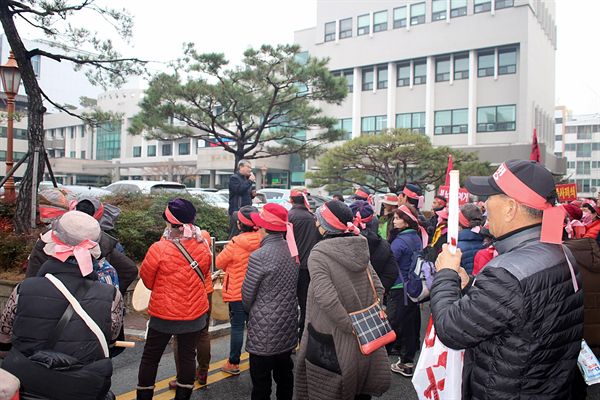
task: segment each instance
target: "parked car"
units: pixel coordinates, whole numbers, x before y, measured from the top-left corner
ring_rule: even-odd
[[[186,186],[177,182],[161,181],[125,180],[112,183],[105,188],[105,189],[115,194],[139,193],[144,194],[156,194],[165,192],[174,193],[185,194],[187,193]]]
[[[100,188],[90,186],[74,185],[60,185],[59,187],[66,189],[74,194],[78,197],[89,196],[99,198],[105,196],[112,195],[114,192]]]
[[[201,198],[208,203],[217,207],[227,210],[229,206],[228,198],[221,194],[214,192],[209,192],[202,189],[196,188],[187,188],[188,192],[193,195]]]
[[[290,191],[289,189],[268,188],[264,189],[261,189],[256,192],[262,194],[266,197],[266,203],[275,203],[279,204],[283,206],[287,209],[291,209],[292,205],[289,203]]]
[[[260,210],[267,202],[267,198],[266,198],[265,194],[259,192],[258,191],[252,201],[252,205],[256,207]],[[229,190],[227,189],[222,189],[217,192],[217,193],[224,196],[227,202],[229,201]]]

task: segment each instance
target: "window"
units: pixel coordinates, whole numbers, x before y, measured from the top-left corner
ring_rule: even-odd
[[[467,54],[454,55],[454,80],[468,79],[469,75],[469,55]]]
[[[369,14],[365,14],[365,15],[358,16],[357,21],[357,36],[365,35],[370,33],[370,16]]]
[[[581,126],[577,126],[577,139],[582,140],[591,140],[592,138],[592,126],[590,125],[583,125]]]
[[[60,139],[64,139],[65,128],[59,128],[58,131],[58,136],[56,136]]]
[[[577,161],[576,168],[576,174],[589,175],[590,175],[591,171],[591,165],[590,161]]]
[[[568,143],[566,144],[565,145],[565,151],[575,151],[576,149],[576,144],[572,143]]]
[[[436,58],[436,82],[449,81],[450,79],[450,57],[443,57],[439,58]]]
[[[133,146],[133,157],[141,157],[141,146]]]
[[[505,106],[479,107],[477,110],[477,132],[511,131],[516,130],[516,105],[507,105]]]
[[[76,151],[70,151],[69,159],[70,158],[76,158]]]
[[[341,119],[337,121],[337,122],[334,126],[335,129],[340,130],[343,132],[341,139],[342,140],[350,140],[352,135],[352,118],[344,118],[346,119]]]
[[[83,159],[87,158],[86,157],[86,151],[81,151],[80,154],[81,154],[80,158]]]
[[[563,118],[555,118],[555,124],[562,124],[563,122]]]
[[[592,143],[592,151],[599,151],[600,149],[600,142],[595,142],[597,143]]]
[[[567,162],[567,168],[570,169],[575,169],[575,167],[576,163],[574,162]]]
[[[422,60],[424,61],[415,61],[413,65],[414,65],[414,70],[413,74],[414,80],[414,85],[426,84],[426,80],[427,66],[426,61]]]
[[[575,126],[567,126],[566,131],[566,133],[577,133],[577,127]]]
[[[576,146],[576,156],[579,157],[591,157],[592,148],[591,143],[577,143]]]
[[[166,144],[163,144],[162,147],[162,156],[171,156],[172,154],[172,144],[170,143]]]
[[[478,52],[478,77],[485,77],[494,75],[494,50],[485,50]]]
[[[438,135],[443,134],[454,134],[467,133],[468,129],[468,109],[458,109],[454,110],[435,111],[435,123],[434,134]]]
[[[371,67],[367,68],[363,68],[362,71],[362,89],[363,91],[372,90],[373,88],[373,82],[374,76],[373,69],[374,68]]]
[[[446,0],[433,0],[432,7],[432,21],[445,20],[446,18],[446,7],[447,3]]]
[[[467,15],[467,0],[451,0],[451,8],[450,17],[453,18]]]
[[[421,2],[423,3],[412,4],[411,7],[411,19],[410,24],[411,26],[425,23],[425,15],[426,11],[425,2]]]
[[[397,85],[398,87],[405,86],[409,86],[410,84],[410,63],[403,63],[397,65]]]
[[[590,192],[590,180],[588,179],[577,179],[576,181],[577,187],[577,191],[580,192]]]
[[[82,126],[80,126],[80,134],[81,138],[85,137],[85,128],[82,124]]]
[[[393,27],[394,29],[399,28],[406,27],[407,21],[406,10],[406,6],[395,8],[393,10]]]
[[[189,142],[185,142],[183,143],[179,143],[178,146],[178,154],[181,155],[189,155],[190,153],[190,144]]]
[[[348,19],[344,19],[340,20],[339,25],[339,38],[341,39],[345,38],[352,37],[352,18],[346,18]]]
[[[562,141],[562,135],[556,135],[555,137],[555,141]]]
[[[504,49],[499,49],[498,54],[498,75],[512,74],[516,73],[516,48],[508,48]]]
[[[385,66],[378,66],[377,69],[377,89],[386,89],[388,86],[388,70],[387,65]]]
[[[40,78],[41,57],[40,55],[36,55],[32,57],[31,58],[31,63],[36,77]]]
[[[361,118],[361,132],[368,134],[373,134],[381,131],[387,128],[387,118],[384,114],[383,116],[375,116],[365,117]]]
[[[96,160],[109,160],[120,157],[121,133],[121,123],[112,123],[103,123],[98,127],[96,137]]]
[[[600,167],[600,161],[592,161],[592,169],[599,169]]]
[[[148,157],[152,157],[156,156],[156,145],[148,145],[147,148],[147,155]]]
[[[73,139],[75,138],[75,127],[71,127],[69,128],[70,132],[70,138]]]
[[[513,7],[514,3],[514,0],[495,0],[495,9],[497,10],[505,8]]]
[[[348,87],[348,91],[349,93],[353,92],[353,70],[347,70],[342,72],[342,75],[346,78]]]
[[[410,129],[416,132],[424,134],[425,132],[425,112],[415,112],[417,113],[412,113],[396,114],[396,128]]]
[[[555,152],[554,155],[559,158],[563,157],[562,156],[562,152]]]
[[[491,10],[491,0],[474,0],[474,13],[479,13],[486,12]]]
[[[324,40],[326,42],[335,40],[335,27],[336,23],[334,22],[327,22],[329,23],[325,23]]]
[[[387,24],[388,14],[387,9],[383,11],[375,12],[373,15],[373,32],[378,32],[387,30]]]

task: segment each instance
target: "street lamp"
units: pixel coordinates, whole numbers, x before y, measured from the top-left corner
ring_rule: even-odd
[[[261,176],[262,186],[263,189],[266,188],[267,180],[267,173],[268,167],[265,165],[264,165],[260,168],[261,172]]]
[[[7,112],[8,116],[7,123],[7,132],[6,165],[6,175],[13,168],[13,124],[15,108],[15,98],[19,89],[21,78],[20,72],[12,51],[11,50],[7,63],[4,65],[0,66],[0,75],[2,82],[3,88],[7,98]],[[5,183],[5,198],[7,202],[14,203],[16,198],[15,193],[15,188],[14,179],[11,175]]]

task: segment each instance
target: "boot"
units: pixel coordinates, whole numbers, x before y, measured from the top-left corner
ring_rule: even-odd
[[[152,400],[154,392],[154,389],[137,389],[136,392],[136,400]]]
[[[176,392],[174,400],[188,400],[190,399],[192,394],[193,388],[190,388],[178,386],[176,389]]]

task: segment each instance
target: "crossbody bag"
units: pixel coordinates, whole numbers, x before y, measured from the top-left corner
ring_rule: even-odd
[[[192,269],[198,276],[204,285],[205,281],[205,277],[199,266],[198,262],[193,258],[181,243],[177,240],[173,240],[174,245],[175,245],[187,261]]]

